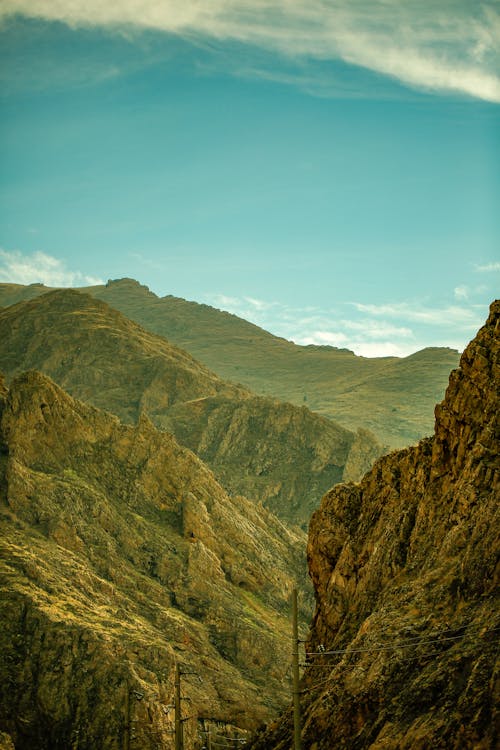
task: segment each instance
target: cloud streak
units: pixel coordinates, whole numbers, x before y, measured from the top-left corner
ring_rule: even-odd
[[[237,297],[218,294],[205,296],[204,301],[248,320],[273,333],[302,345],[330,346],[349,349],[360,356],[371,357],[391,356],[404,357],[429,346],[441,346],[462,350],[483,322],[487,314],[487,306],[474,304],[469,298],[461,298],[460,303],[434,307],[400,302],[383,304],[339,303],[334,310],[317,307],[296,307],[275,301],[254,300],[248,297]]]
[[[432,91],[455,92],[494,102],[500,102],[500,14],[496,2],[473,3],[468,0],[421,0],[417,2],[394,0],[256,0],[251,3],[240,0],[185,0],[181,3],[174,0],[119,0],[114,3],[104,3],[100,0],[37,0],[2,0],[0,18],[16,13],[53,21],[61,21],[72,27],[99,26],[123,31],[130,28],[163,31],[193,40],[207,38],[218,43],[233,41],[279,53],[293,60],[343,61],[398,80],[408,86]]]
[[[380,316],[421,323],[432,326],[441,326],[445,323],[455,326],[459,326],[465,330],[473,330],[481,325],[482,319],[480,312],[472,306],[456,305],[449,305],[445,307],[435,307],[413,306],[407,303],[384,304],[380,305],[357,303],[351,303],[359,312],[367,313],[373,316]]]
[[[475,270],[480,273],[485,273],[496,272],[500,271],[500,262],[492,262],[487,264],[481,265],[476,265]]]
[[[74,271],[67,269],[63,261],[39,251],[29,255],[23,254],[20,250],[8,251],[0,249],[0,282],[24,284],[41,283],[50,287],[70,287],[82,285],[91,285],[104,283],[101,279],[84,274],[79,271]]]

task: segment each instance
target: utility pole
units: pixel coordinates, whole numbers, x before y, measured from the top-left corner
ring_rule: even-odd
[[[293,705],[294,727],[294,750],[301,750],[301,731],[300,708],[299,671],[299,649],[298,626],[297,595],[297,591],[295,588],[292,593],[292,662],[293,684]]]
[[[123,750],[130,750],[130,730],[131,726],[130,703],[130,689],[128,681],[126,681],[125,686],[125,703],[124,707],[125,723],[125,728],[123,740]]]
[[[181,695],[180,672],[179,666],[177,663],[175,670],[175,686],[174,699],[175,721],[175,750],[183,750],[182,724],[181,717]]]

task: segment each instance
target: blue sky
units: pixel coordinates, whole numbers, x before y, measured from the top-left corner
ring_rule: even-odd
[[[293,341],[347,347],[364,356],[409,353],[434,344],[462,349],[486,317],[489,302],[498,295],[500,270],[500,8],[497,2],[362,0],[282,0],[181,2],[122,0],[107,8],[101,1],[4,0],[0,7],[0,94],[2,110],[0,153],[0,280],[55,285],[83,285],[110,278],[133,276],[160,295],[173,294],[227,309]]]

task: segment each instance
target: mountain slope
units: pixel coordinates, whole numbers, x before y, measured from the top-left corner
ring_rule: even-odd
[[[263,502],[283,519],[305,526],[318,498],[333,484],[341,480],[352,446],[361,447],[357,470],[383,451],[370,436],[359,437],[306,409],[255,396],[243,388],[224,382],[189,355],[160,337],[145,330],[99,300],[72,290],[50,292],[33,300],[8,307],[0,315],[0,366],[9,378],[32,367],[47,374],[73,395],[116,414],[124,421],[133,423],[145,412],[156,425],[172,432],[182,444],[192,449],[212,468],[228,490]]]
[[[255,727],[282,703],[289,688],[285,676],[289,648],[282,635],[288,628],[288,593],[302,575],[303,533],[290,531],[270,513],[243,498],[230,499],[199,460],[167,434],[158,432],[145,417],[134,427],[122,425],[117,418],[76,401],[43,375],[31,372],[18,377],[7,392],[0,378],[0,566],[1,603],[0,728],[12,737],[17,750],[71,748],[122,748],[136,736],[130,747],[150,749],[170,745],[173,722],[173,671],[176,663],[187,673],[195,671],[203,680],[187,675],[183,678],[184,716],[195,716],[185,724],[186,748],[193,748],[199,722],[214,721],[246,729]]]
[[[500,427],[500,300],[492,304],[488,321],[462,355],[459,368],[452,373],[444,401],[436,409],[436,434],[417,446],[380,459],[359,484],[339,485],[326,495],[311,521],[308,547],[309,567],[316,593],[316,611],[306,649],[308,665],[302,680],[303,750],[325,750],[333,746],[358,750],[462,750],[477,748],[492,750],[497,747],[499,679],[498,642],[500,631],[499,583],[500,579],[499,551]],[[292,740],[292,717],[288,711],[272,729],[253,743],[254,750],[290,748]]]
[[[119,279],[102,286],[88,287],[86,291],[103,300],[149,330],[158,333],[189,352],[224,379],[242,383],[258,394],[271,396],[299,405],[306,403],[310,409],[334,420],[351,430],[371,429],[382,442],[394,447],[406,446],[433,432],[433,405],[442,398],[450,372],[458,363],[458,353],[450,349],[438,348],[428,349],[406,358],[365,358],[356,356],[350,351],[331,347],[299,346],[277,337],[231,314],[171,296],[160,298],[132,279]],[[0,305],[7,305],[47,291],[42,285],[23,286],[0,284]]]
[[[131,422],[137,420],[146,403],[154,403],[157,415],[169,408],[173,403],[216,394],[221,391],[231,396],[244,398],[247,393],[224,382],[189,355],[158,336],[150,333],[108,306],[76,291],[65,290],[52,292],[37,299],[9,307],[1,313],[0,328],[0,361],[3,372],[10,377],[27,369],[38,369],[48,374],[62,386],[81,398],[119,415],[122,420]]]

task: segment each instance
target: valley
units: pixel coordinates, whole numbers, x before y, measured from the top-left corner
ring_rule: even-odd
[[[249,744],[257,750],[289,748],[291,711],[285,709],[290,695],[290,596],[299,589],[299,624],[308,666],[302,678],[305,747],[326,750],[332,731],[351,747],[357,725],[356,748],[375,748],[374,736],[390,748],[413,747],[421,735],[433,743],[457,735],[449,710],[450,701],[466,716],[485,702],[494,677],[475,664],[493,663],[493,594],[495,541],[494,498],[498,490],[497,418],[498,304],[452,374],[445,400],[436,410],[436,434],[413,447],[390,452],[354,413],[348,428],[300,403],[283,402],[225,378],[155,330],[155,317],[140,324],[110,304],[130,286],[155,307],[164,303],[135,282],[124,280],[84,291],[3,285],[0,296],[1,435],[0,439],[3,654],[0,725],[15,748],[172,748],[176,674],[183,672],[184,747],[198,750],[204,733]],[[288,350],[285,370],[293,380],[294,358],[312,356],[310,363],[336,359],[333,392],[351,391],[383,424],[390,403],[406,404],[416,425],[420,419],[413,403],[420,387],[428,394],[448,351],[425,350],[403,360],[368,362],[340,350],[310,352],[257,329],[255,344],[247,335],[252,326],[236,320],[228,322],[247,330],[241,341],[241,361],[257,360],[254,346]],[[470,711],[462,707],[460,688],[449,693],[434,718],[406,705],[401,675],[425,695],[444,672],[452,685],[465,663],[456,650],[463,636],[472,702]],[[407,646],[452,640],[442,659],[420,664],[418,652],[403,670],[391,648],[379,664],[370,659],[383,648],[390,632],[407,660]],[[491,749],[491,711],[469,721],[467,744],[482,738]],[[226,313],[184,303],[205,321],[227,323]],[[177,322],[178,340],[191,324]],[[390,694],[393,708],[387,713],[381,709]],[[316,608],[306,571],[306,549]],[[338,710],[330,710],[332,683]],[[222,338],[230,352],[234,333]]]

